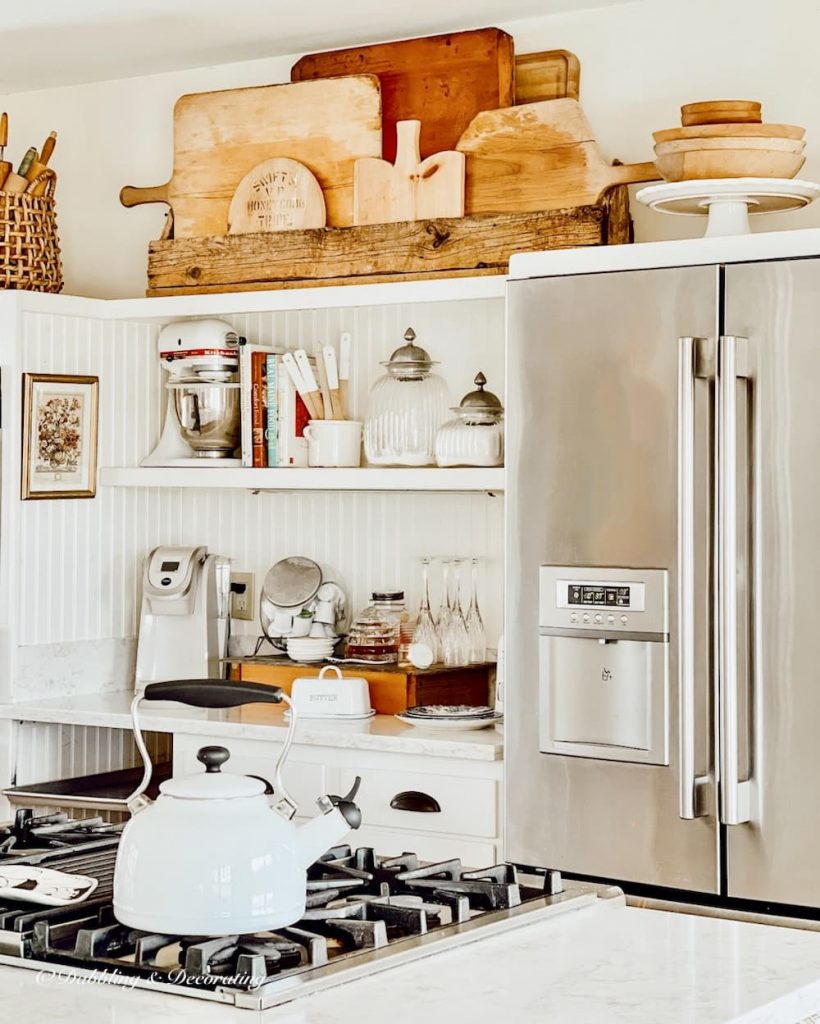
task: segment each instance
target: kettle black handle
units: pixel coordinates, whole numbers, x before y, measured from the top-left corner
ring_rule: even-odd
[[[213,679],[188,679],[153,683],[147,684],[142,697],[146,700],[170,700],[201,708],[228,708],[253,703],[281,703],[284,695],[281,688],[253,682],[229,682]]]

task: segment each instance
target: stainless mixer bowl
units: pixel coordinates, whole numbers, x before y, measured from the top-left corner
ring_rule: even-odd
[[[240,442],[240,387],[239,383],[217,382],[189,382],[181,381],[167,384],[173,396],[174,408],[182,437],[191,447],[197,457],[210,458],[230,458]]]

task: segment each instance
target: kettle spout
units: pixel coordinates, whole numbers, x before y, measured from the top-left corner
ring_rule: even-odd
[[[357,777],[352,789],[345,797],[325,796],[318,801],[321,813],[296,829],[296,846],[298,858],[306,869],[332,847],[339,844],[351,829],[357,829],[361,823],[361,812],[353,800],[359,787],[361,780]]]

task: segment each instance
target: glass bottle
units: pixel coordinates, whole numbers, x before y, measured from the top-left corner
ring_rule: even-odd
[[[367,461],[373,465],[427,466],[435,464],[435,438],[440,427],[445,421],[450,400],[445,381],[431,370],[435,363],[424,349],[414,344],[416,336],[411,327],[404,334],[406,344],[395,350],[384,365],[387,371],[372,387],[369,398],[368,411],[364,427],[364,445]]]

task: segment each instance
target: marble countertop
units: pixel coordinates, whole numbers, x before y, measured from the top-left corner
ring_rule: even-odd
[[[499,761],[503,752],[503,735],[498,727],[471,732],[428,730],[406,725],[389,715],[379,715],[363,722],[303,721],[297,725],[296,744],[367,750],[483,761]],[[161,708],[145,703],[139,708],[142,727],[151,731],[231,738],[283,740],[287,729],[282,707],[258,705],[222,710],[208,710],[167,703]],[[61,697],[51,699],[0,704],[0,719],[131,729],[130,703],[133,693],[122,691]]]
[[[261,1013],[179,996],[74,981],[13,967],[0,967],[0,999],[20,1022],[107,1024],[339,1024],[410,1024],[497,1023],[504,1020],[525,1024],[730,1024],[799,1024],[820,1008],[820,933],[627,907],[619,900],[607,900],[555,918],[534,923],[310,996]]]

